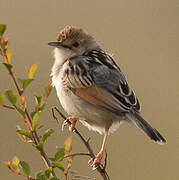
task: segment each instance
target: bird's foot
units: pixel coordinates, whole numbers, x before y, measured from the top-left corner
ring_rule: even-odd
[[[103,152],[99,152],[95,158],[96,159],[91,158],[88,162],[88,164],[90,164],[92,168],[92,170],[96,170],[100,164],[103,156]]]
[[[77,120],[77,118],[72,116],[70,117],[69,117],[63,122],[62,127],[62,132],[64,128],[68,123],[69,120],[71,123],[69,126],[69,131],[73,132],[74,131]]]

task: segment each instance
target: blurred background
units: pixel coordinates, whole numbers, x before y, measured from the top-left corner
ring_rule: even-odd
[[[47,84],[50,78],[50,73],[53,62],[53,57],[52,48],[47,46],[47,43],[56,39],[58,33],[65,25],[74,25],[84,28],[93,35],[105,50],[114,55],[115,59],[125,74],[129,83],[138,96],[142,107],[142,115],[152,126],[158,129],[167,140],[167,144],[162,146],[154,143],[139,130],[127,124],[123,124],[115,133],[109,136],[107,144],[108,161],[107,170],[112,180],[152,180],[179,180],[179,174],[178,170],[179,164],[179,53],[179,1],[159,0],[152,1],[144,0],[130,0],[108,1],[99,0],[93,1],[75,0],[77,1],[61,0],[33,0],[29,1],[19,0],[0,0],[0,23],[7,24],[7,30],[5,35],[10,37],[10,48],[13,52],[12,61],[14,65],[14,69],[16,77],[25,77],[27,69],[34,63],[38,63],[38,69],[35,75],[35,80],[31,85],[26,92],[29,104],[28,109],[32,111],[34,103],[34,96],[42,94],[43,89]],[[21,159],[26,161],[31,165],[33,173],[40,169],[44,169],[44,164],[38,153],[31,145],[23,143],[16,134],[16,125],[21,125],[23,128],[23,121],[17,113],[12,111],[0,108],[0,117],[1,121],[0,132],[0,169],[1,179],[15,180],[24,178],[12,174],[2,163],[3,161],[10,160],[16,155]],[[51,156],[56,152],[56,146],[63,146],[64,141],[68,136],[72,136],[72,140],[73,152],[86,152],[85,148],[77,136],[66,129],[62,133],[51,115],[51,107],[55,105],[61,108],[54,88],[49,98],[45,111],[39,121],[45,125],[44,130],[47,128],[52,128],[56,131],[48,140],[46,147],[48,155]],[[97,172],[91,170],[87,163],[89,157],[78,157],[73,160],[72,170],[77,171],[79,175],[94,177],[97,179],[101,179]],[[91,137],[91,146],[97,154],[102,141],[102,136],[94,132],[90,132],[78,122],[77,127],[86,138]],[[0,92],[13,88],[11,80],[4,67],[0,65]]]

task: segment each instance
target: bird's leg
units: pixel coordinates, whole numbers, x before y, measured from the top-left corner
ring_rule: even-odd
[[[108,129],[106,129],[104,134],[103,141],[101,149],[97,155],[96,155],[95,159],[90,159],[88,163],[90,164],[91,163],[93,164],[91,166],[93,167],[93,171],[94,170],[97,168],[101,161],[103,157],[106,143],[106,141],[108,134]]]
[[[71,125],[69,127],[69,131],[73,132],[77,121],[77,118],[72,116],[70,117],[69,117],[63,122],[62,127],[62,132],[64,128],[68,123],[69,120],[71,123]]]

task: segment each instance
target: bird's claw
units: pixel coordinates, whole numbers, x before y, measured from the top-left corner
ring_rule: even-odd
[[[88,162],[89,166],[90,165],[93,163],[94,159],[92,157]]]
[[[64,129],[66,125],[67,127],[68,121],[69,120],[65,120],[62,125],[62,132]]]
[[[89,163],[92,168],[92,170],[96,170],[99,166],[101,162],[102,157],[101,154],[98,154],[95,159],[93,158],[92,158],[88,161],[88,165]]]
[[[64,128],[69,122],[70,120],[71,124],[69,126],[69,131],[74,132],[75,131],[75,127],[77,120],[77,118],[73,117],[69,117],[63,122],[62,126],[62,130],[63,132]]]
[[[100,163],[99,159],[95,158],[92,164],[91,163],[92,170],[95,170],[99,167]]]

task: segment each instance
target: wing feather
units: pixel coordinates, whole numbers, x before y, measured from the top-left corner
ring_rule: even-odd
[[[69,60],[68,73],[64,77],[65,84],[71,88],[72,88],[74,93],[86,101],[97,106],[99,106],[117,114],[120,115],[121,113],[128,112],[132,109],[137,110],[135,111],[140,111],[140,107],[139,102],[133,90],[129,87],[124,75],[111,57],[103,52],[101,53],[95,51],[94,56],[92,52],[83,56],[74,57]],[[100,55],[98,58],[98,53]]]

